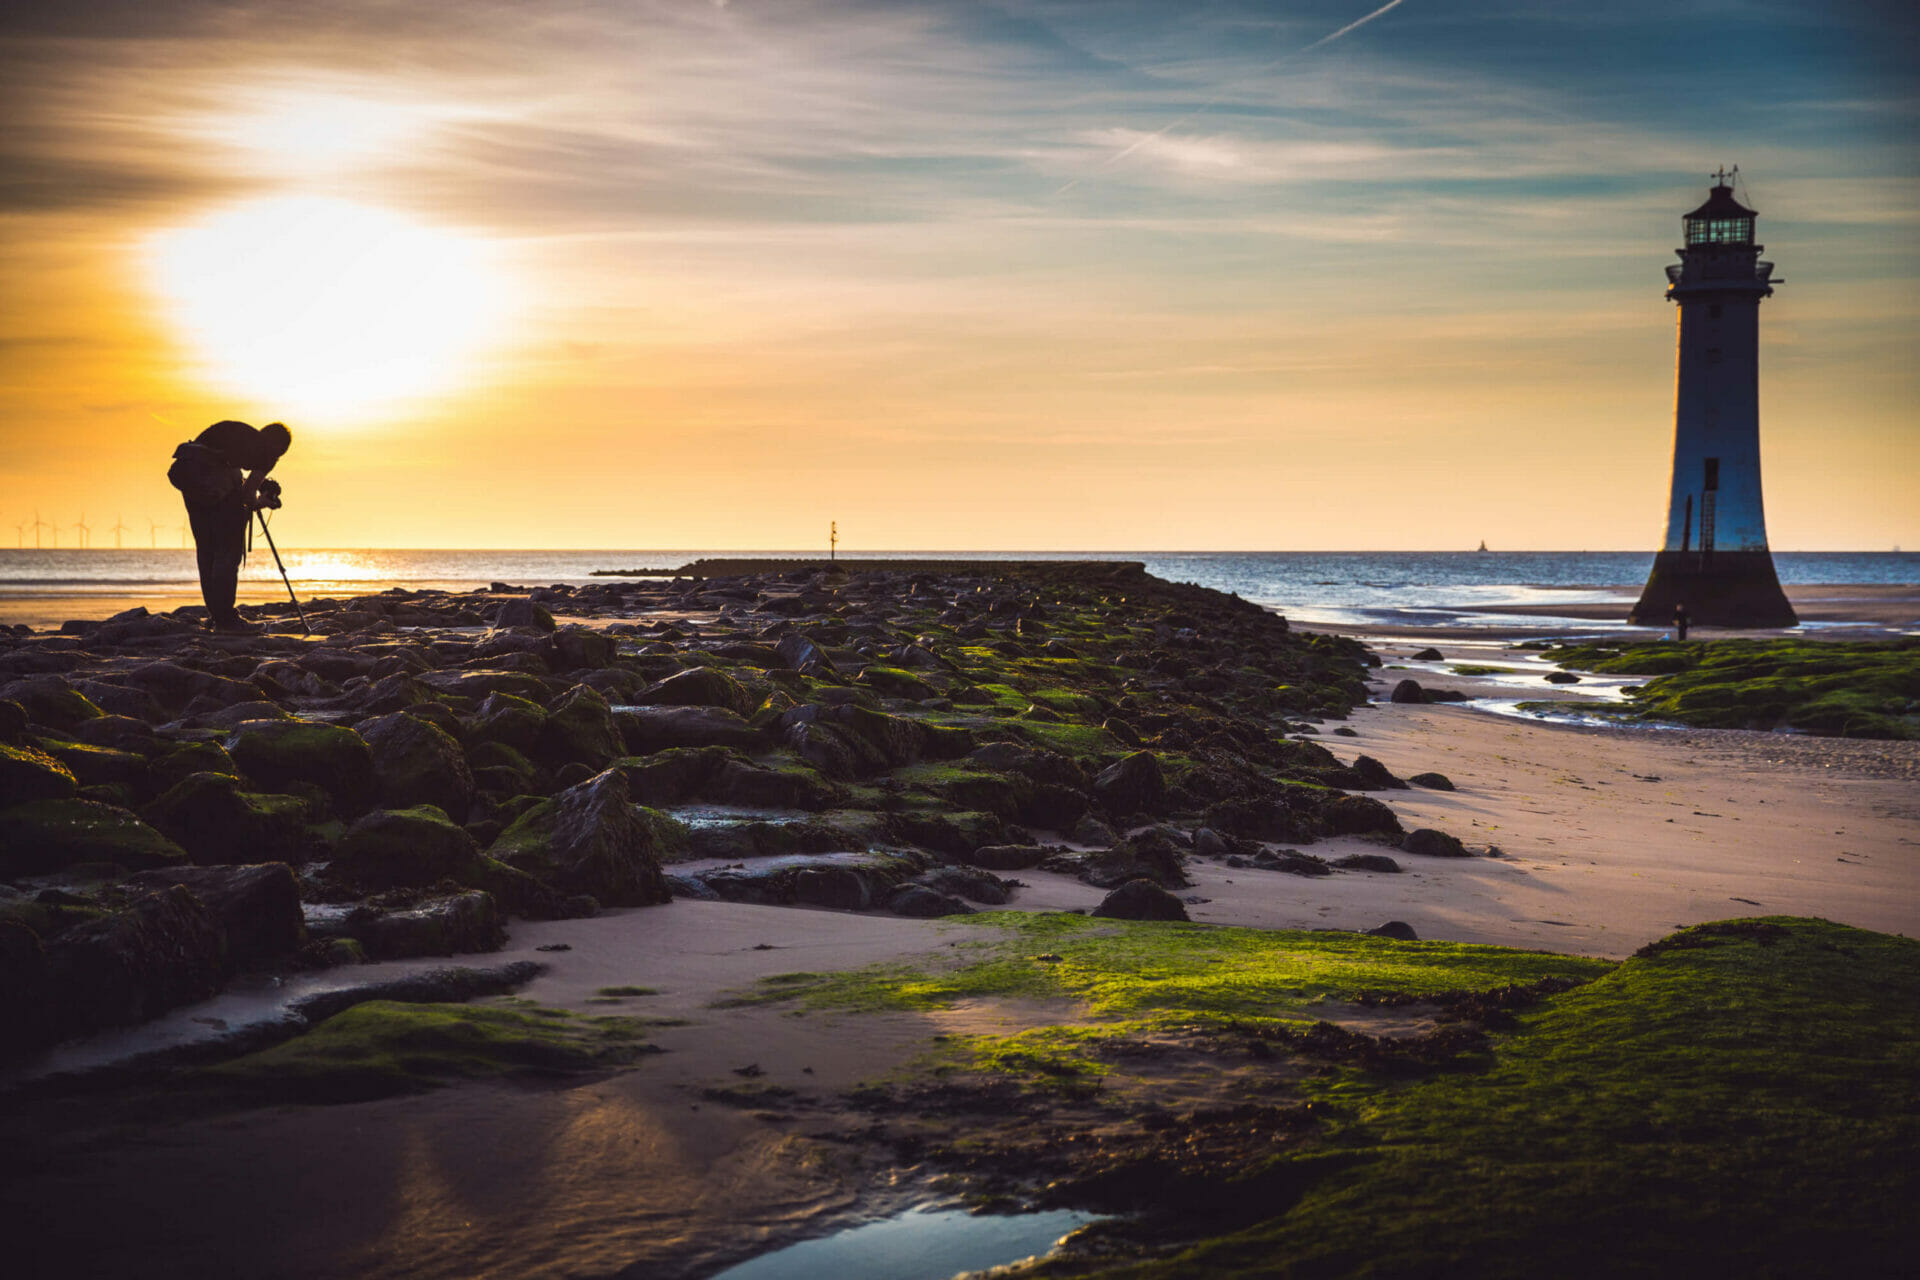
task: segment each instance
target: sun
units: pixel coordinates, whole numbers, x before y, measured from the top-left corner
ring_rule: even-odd
[[[451,392],[472,375],[479,354],[499,338],[510,307],[506,277],[483,243],[368,206],[327,198],[296,196],[258,200],[222,211],[200,223],[159,233],[146,244],[149,273],[177,333],[198,357],[200,376],[223,391],[251,399],[278,417],[351,423],[398,401]]]

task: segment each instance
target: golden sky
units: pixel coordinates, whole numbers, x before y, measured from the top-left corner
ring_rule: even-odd
[[[94,530],[125,520],[127,545],[177,542],[178,500],[163,478],[172,446],[218,418],[287,422],[295,434],[276,533],[287,546],[810,548],[837,519],[846,549],[1652,548],[1664,514],[1671,435],[1673,316],[1661,273],[1713,168],[1736,162],[1782,287],[1762,308],[1762,427],[1772,545],[1782,550],[1920,547],[1920,148],[1910,9],[1876,4],[1401,3],[623,0],[399,6],[368,0],[132,4],[114,0],[0,19],[0,530],[34,516]]]

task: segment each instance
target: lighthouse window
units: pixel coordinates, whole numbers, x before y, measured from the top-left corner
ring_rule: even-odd
[[[1686,228],[1688,244],[1747,244],[1752,242],[1753,222],[1752,218],[1701,218],[1687,220]]]

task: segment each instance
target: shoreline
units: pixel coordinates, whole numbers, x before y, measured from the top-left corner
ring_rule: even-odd
[[[715,1008],[714,997],[776,975],[952,954],[968,927],[881,914],[689,899],[576,919],[512,922],[507,948],[478,957],[489,964],[531,958],[548,966],[517,998],[586,1015],[608,1012],[605,990],[633,983],[654,990],[617,1008],[652,1021],[646,1037],[663,1052],[602,1078],[536,1084],[460,1082],[420,1095],[329,1107],[265,1107],[157,1129],[93,1128],[83,1098],[57,1109],[74,1127],[53,1141],[26,1209],[40,1217],[42,1239],[71,1248],[80,1240],[124,1267],[162,1255],[186,1271],[313,1277],[603,1274],[630,1268],[687,1278],[898,1201],[928,1173],[886,1152],[873,1117],[847,1101],[854,1086],[912,1063],[939,1035],[1010,1032],[1061,1020],[1073,1011],[985,999],[930,1013],[807,1014],[776,1005]],[[1308,736],[1346,763],[1365,753],[1400,777],[1438,770],[1455,788],[1366,791],[1410,827],[1437,826],[1483,856],[1439,859],[1395,852],[1401,873],[1351,872],[1310,878],[1194,855],[1184,895],[1193,921],[1274,929],[1368,930],[1398,919],[1421,937],[1618,959],[1684,925],[1743,916],[1808,914],[1886,933],[1920,936],[1920,743],[1532,722],[1455,705],[1394,705],[1383,700],[1413,649],[1407,628],[1383,628],[1372,644],[1387,665],[1366,673],[1370,701]],[[1064,873],[1022,870],[1014,910],[1090,910],[1105,891]],[[1323,836],[1305,849],[1326,859],[1383,848],[1361,836]],[[719,611],[686,607],[645,612],[647,621],[716,625]],[[91,1237],[100,1203],[127,1206],[118,1242]],[[1438,643],[1491,645],[1494,637],[1439,628]],[[727,1103],[746,1081],[786,1092]],[[1445,684],[1492,689],[1492,677],[1445,675]]]

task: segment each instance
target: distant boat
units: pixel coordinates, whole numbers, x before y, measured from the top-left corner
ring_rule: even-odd
[[[1483,539],[1476,550],[1480,553],[1485,553],[1489,552],[1489,548]]]

